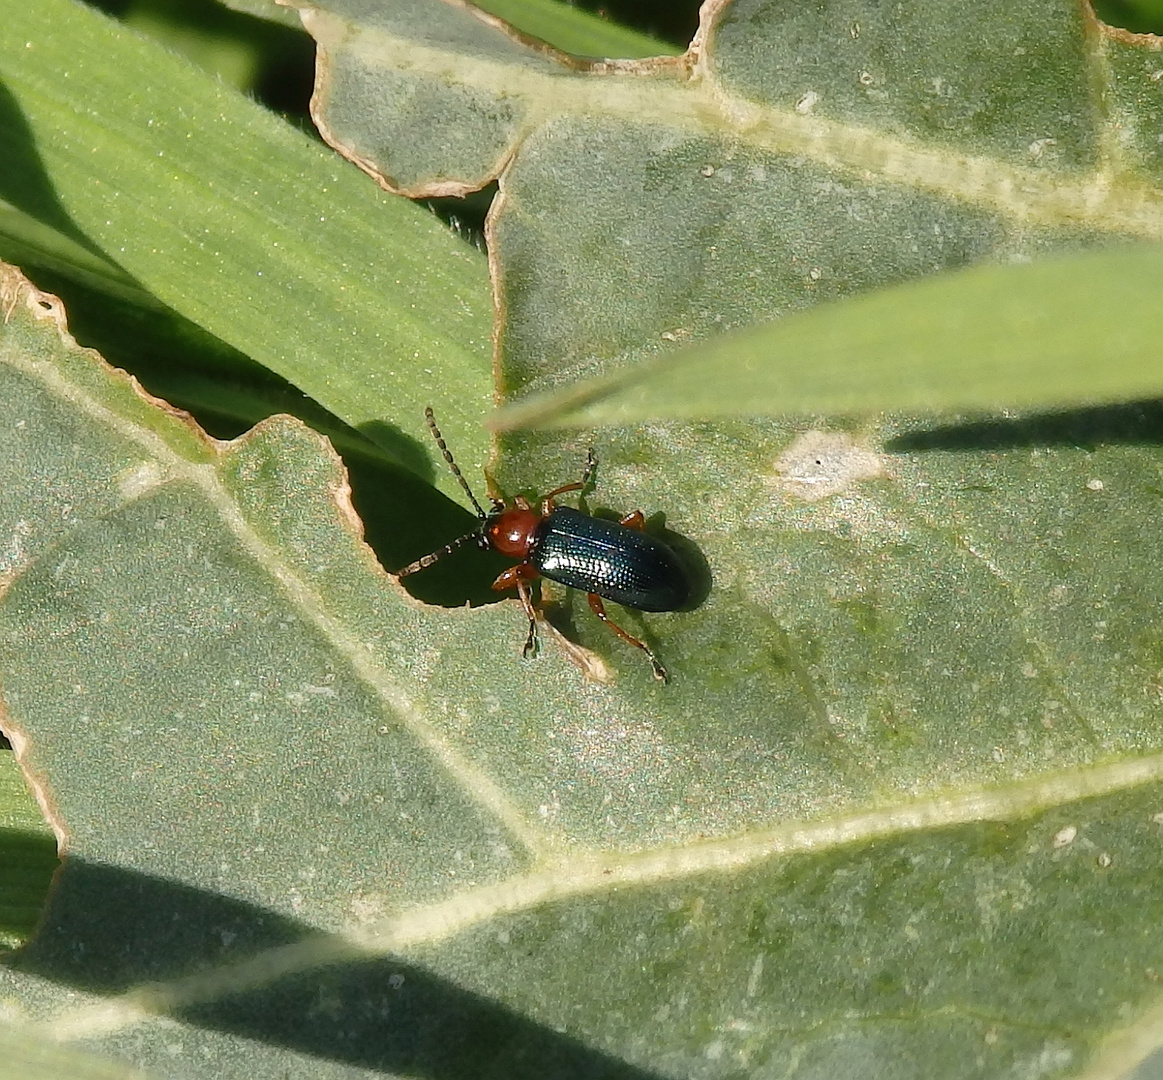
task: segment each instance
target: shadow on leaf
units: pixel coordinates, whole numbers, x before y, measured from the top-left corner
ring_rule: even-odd
[[[570,1080],[652,1080],[657,1074],[632,1066],[408,962],[389,957],[352,957],[349,944],[247,903],[73,857],[63,863],[40,935],[25,949],[9,958],[7,966],[90,992],[113,996],[165,981],[168,985],[144,988],[145,1001],[173,1001],[167,1012],[187,1023],[362,1068],[438,1080],[480,1080],[491,1077]],[[311,968],[290,964],[279,974],[279,957],[297,952],[324,958]],[[232,989],[229,973],[262,971],[265,952],[271,961],[269,979],[240,977]]]
[[[932,451],[994,451],[1037,446],[1065,446],[1087,450],[1110,444],[1163,444],[1163,399],[1134,402],[1033,414],[1014,418],[991,417],[940,425],[905,433],[886,442],[885,450],[897,453]]]
[[[31,130],[19,106],[4,85],[0,82],[0,144],[5,147],[4,167],[0,172],[0,198],[41,223],[68,237],[102,259],[108,258],[74,223],[62,205],[38,153]]]

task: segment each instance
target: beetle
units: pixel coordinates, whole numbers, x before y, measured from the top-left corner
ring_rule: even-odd
[[[605,611],[603,600],[611,600],[626,607],[651,612],[671,612],[683,606],[691,595],[691,583],[687,570],[670,546],[645,532],[642,511],[635,511],[614,522],[556,503],[558,496],[590,487],[597,463],[591,448],[582,480],[561,486],[542,496],[536,508],[521,495],[508,502],[492,497],[492,511],[485,513],[448,449],[429,406],[425,411],[427,425],[451,470],[475,508],[480,520],[479,527],[397,571],[400,578],[417,573],[469,541],[521,561],[503,571],[491,585],[498,592],[515,588],[530,624],[522,655],[528,657],[536,651],[536,610],[529,587],[540,576],[586,592],[591,611],[624,641],[643,651],[651,664],[655,677],[666,683],[669,675],[648,645],[616,624]]]

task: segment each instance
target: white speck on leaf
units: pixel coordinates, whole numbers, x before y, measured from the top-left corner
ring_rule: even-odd
[[[802,115],[806,115],[811,112],[820,99],[819,93],[815,91],[807,91],[798,100],[795,105],[795,111]]]
[[[764,959],[762,953],[756,957],[752,967],[748,979],[746,993],[747,997],[754,997],[758,991],[764,967]]]
[[[1078,831],[1076,826],[1070,825],[1062,828],[1054,835],[1052,843],[1054,848],[1058,849],[1066,847],[1073,843],[1077,836]]]
[[[31,534],[31,527],[28,521],[22,519],[17,521],[13,527],[7,550],[0,553],[0,575],[6,575],[23,566],[27,558],[24,540]]]

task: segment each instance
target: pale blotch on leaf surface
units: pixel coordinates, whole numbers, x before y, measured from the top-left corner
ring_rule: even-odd
[[[848,434],[813,430],[800,434],[777,460],[774,467],[779,487],[801,499],[815,501],[844,491],[856,482],[884,475],[885,471],[880,455],[859,444]]]
[[[165,479],[164,471],[157,462],[145,462],[119,474],[117,480],[120,493],[126,500],[133,500],[157,488]]]

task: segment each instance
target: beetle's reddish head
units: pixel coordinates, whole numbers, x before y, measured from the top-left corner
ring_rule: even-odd
[[[542,519],[539,513],[529,508],[514,507],[502,510],[489,516],[484,527],[484,532],[491,547],[505,556],[524,560],[528,555],[533,544],[536,531]]]

